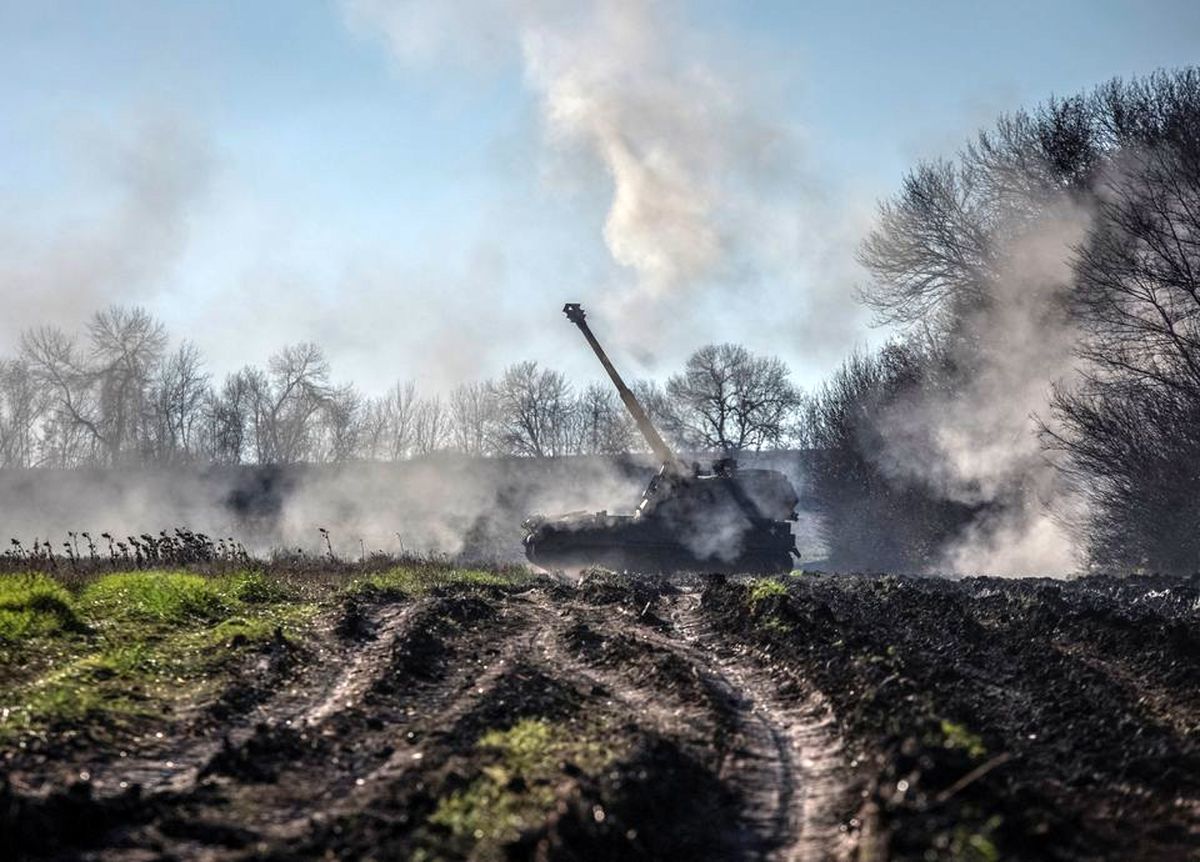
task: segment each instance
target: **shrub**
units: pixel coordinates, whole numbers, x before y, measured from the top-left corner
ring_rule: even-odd
[[[787,594],[787,589],[780,581],[770,578],[759,578],[752,582],[749,596],[749,600],[752,607],[772,596],[782,596]]]

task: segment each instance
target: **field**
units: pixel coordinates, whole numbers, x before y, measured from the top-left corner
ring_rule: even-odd
[[[0,859],[845,859],[849,860],[1200,859],[1200,588],[1195,581],[931,579],[796,573],[776,579],[698,577],[667,582],[592,572],[570,584],[512,569],[464,569],[436,561],[375,559],[359,565],[312,559],[261,565],[236,560],[151,571],[0,574]]]

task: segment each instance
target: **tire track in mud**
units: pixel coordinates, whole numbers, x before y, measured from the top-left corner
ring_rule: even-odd
[[[258,846],[251,855],[259,856],[264,849],[303,844],[306,835],[339,818],[360,816],[387,817],[372,801],[434,764],[425,760],[430,740],[438,739],[444,727],[510,669],[515,648],[509,633],[522,622],[505,606],[498,608],[481,600],[465,600],[447,597],[422,602],[403,615],[403,624],[391,628],[388,639],[366,647],[368,654],[333,692],[304,713],[306,730],[315,743],[267,785],[246,788],[235,783],[226,791],[226,802],[252,816]],[[495,631],[478,631],[484,623],[495,623]]]
[[[215,739],[198,739],[170,752],[118,763],[105,781],[131,785],[148,775],[138,801],[154,815],[148,822],[119,827],[108,838],[119,847],[87,854],[84,858],[103,860],[142,859],[145,848],[169,849],[169,857],[193,859],[238,859],[257,856],[344,809],[337,801],[351,799],[373,767],[389,758],[405,739],[390,728],[410,726],[409,716],[439,700],[455,702],[472,682],[479,662],[444,649],[443,635],[471,634],[456,630],[455,616],[491,620],[488,604],[445,598],[376,606],[351,644],[333,637],[335,624],[326,625],[309,671]],[[397,677],[409,683],[404,691],[393,691]]]
[[[514,725],[520,718],[598,717],[622,735],[627,753],[669,750],[713,777],[702,793],[722,834],[710,857],[761,860],[843,860],[854,850],[838,816],[845,798],[842,758],[828,709],[818,695],[724,646],[706,625],[698,594],[660,586],[639,613],[626,598],[586,596],[580,591],[542,585],[524,592],[475,597],[448,595],[370,607],[353,641],[339,636],[331,620],[309,650],[309,668],[214,739],[195,740],[166,755],[119,762],[103,777],[106,783],[139,781],[151,817],[112,829],[103,848],[81,857],[112,862],[157,857],[213,860],[358,858],[368,846],[383,858],[405,858],[414,849],[414,835],[448,787],[461,786],[475,743],[486,730]],[[676,778],[658,788],[686,808],[690,787]],[[541,854],[552,859],[555,836],[543,834]],[[798,692],[786,698],[778,691],[783,681]],[[557,813],[547,811],[548,825],[563,816],[562,799]],[[687,828],[669,821],[654,825],[658,830]],[[654,857],[653,845],[642,844],[641,858]],[[644,783],[653,789],[659,777],[643,775]]]
[[[780,858],[792,860],[847,860],[853,858],[856,849],[846,827],[846,813],[858,807],[844,755],[844,748],[831,706],[813,686],[777,667],[768,672],[721,640],[705,620],[700,593],[680,593],[669,612],[674,628],[688,645],[721,671],[725,683],[744,706],[759,749],[769,764],[775,752],[777,780],[750,781],[750,795],[766,794],[778,820],[786,813],[788,846]],[[782,695],[786,691],[792,693],[791,703]]]
[[[423,603],[382,607],[371,622],[371,641],[352,646],[334,638],[334,623],[328,620],[314,639],[308,671],[289,681],[285,689],[254,705],[219,734],[209,734],[176,747],[131,758],[123,758],[92,771],[91,783],[97,797],[114,796],[135,785],[147,796],[185,793],[196,784],[202,773],[222,750],[243,747],[262,723],[300,726],[317,723],[340,708],[349,707],[378,662]]]
[[[413,739],[412,745],[394,751],[379,763],[356,778],[354,789],[323,814],[326,819],[339,816],[348,816],[369,809],[379,790],[403,784],[408,777],[428,770],[436,765],[436,743],[451,733],[453,729],[497,691],[504,680],[529,672],[522,658],[522,652],[532,638],[528,633],[529,621],[518,611],[510,614],[510,626],[503,639],[491,639],[491,652],[486,661],[478,660],[467,662],[443,684],[420,693],[420,718],[405,727],[417,727],[421,731],[406,730],[405,735]]]
[[[553,612],[534,642],[545,658],[575,679],[597,679],[613,692],[613,696],[653,720],[655,728],[679,736],[705,723],[704,710],[711,712],[708,742],[713,744],[718,777],[741,803],[733,845],[739,858],[773,860],[840,860],[852,857],[855,848],[844,826],[842,813],[851,806],[841,745],[831,710],[817,692],[805,687],[797,705],[785,704],[776,692],[780,681],[718,642],[704,621],[697,592],[660,594],[667,625],[639,625],[632,615],[622,619],[572,602]],[[571,626],[585,625],[600,637],[628,642],[676,661],[697,681],[702,703],[670,703],[655,679],[632,679],[628,672],[637,662],[618,662],[606,669],[581,656],[579,631]]]

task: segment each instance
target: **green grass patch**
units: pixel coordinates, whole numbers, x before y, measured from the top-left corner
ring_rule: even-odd
[[[753,608],[768,598],[787,595],[787,588],[781,581],[771,578],[759,578],[750,582],[750,589],[748,599],[751,606]]]
[[[106,575],[85,587],[80,597],[80,605],[89,615],[100,616],[111,622],[151,621],[176,624],[219,620],[229,615],[236,600],[213,579],[181,572],[148,571]]]
[[[769,611],[779,605],[768,604],[766,613],[760,613],[760,605],[769,600],[787,595],[787,587],[780,581],[773,578],[758,578],[751,581],[747,601],[756,627],[776,635],[785,635],[791,631],[791,626],[777,614]]]
[[[246,653],[274,640],[277,632],[295,638],[319,611],[316,601],[301,601],[292,590],[259,572],[239,572],[217,578],[183,572],[148,571],[107,574],[83,586],[77,596],[46,576],[6,576],[0,586],[0,607],[14,612],[4,631],[21,631],[25,640],[5,647],[0,639],[0,740],[90,722],[99,727],[121,727],[133,719],[157,722],[166,711],[201,703],[221,690]],[[44,617],[30,622],[14,615],[35,612]]]
[[[97,674],[102,677],[107,674],[114,675],[128,675],[143,671],[153,666],[156,658],[150,644],[144,641],[136,641],[129,643],[107,644],[101,652],[87,656],[81,660],[82,667],[93,667]]]
[[[994,838],[996,832],[1003,823],[1003,819],[998,815],[993,815],[978,829],[974,829],[967,825],[958,825],[952,833],[949,848],[950,858],[964,862],[999,862],[1001,855]]]
[[[372,595],[388,598],[407,598],[425,595],[437,589],[460,587],[501,587],[512,586],[528,580],[530,576],[523,571],[504,572],[437,566],[401,566],[386,571],[357,578],[346,587],[346,592],[358,595]]]
[[[758,627],[763,630],[772,634],[779,635],[786,635],[792,632],[793,626],[788,623],[778,616],[773,614],[768,614],[758,621]]]
[[[77,614],[73,597],[62,585],[43,574],[0,575],[0,642],[17,642],[30,638],[79,631],[84,628]]]
[[[515,840],[525,831],[542,823],[555,809],[561,785],[564,781],[563,765],[569,762],[587,774],[595,774],[616,760],[618,753],[576,727],[539,719],[524,719],[509,729],[490,731],[479,739],[478,748],[487,761],[478,777],[465,788],[442,799],[429,819],[430,823],[448,830],[451,836],[459,841],[459,849],[469,849],[472,858],[500,858],[503,845]]]
[[[7,726],[37,729],[49,722],[55,726],[77,725],[92,720],[102,720],[108,723],[119,723],[119,717],[131,715],[136,711],[127,694],[111,693],[98,686],[85,685],[71,675],[62,675],[46,681],[31,691],[27,700],[8,715],[0,729],[0,740],[4,736],[3,731]]]
[[[973,759],[982,759],[987,753],[987,749],[982,740],[978,735],[972,732],[964,725],[943,719],[940,723],[940,727],[943,738],[943,744],[945,748],[956,749],[964,751]]]
[[[421,596],[437,589],[505,587],[531,578],[522,568],[505,571],[459,568],[433,562],[409,564],[355,579],[348,585],[293,580],[287,572],[276,574],[253,567],[215,577],[177,569],[119,572],[81,579],[67,573],[0,575],[0,740],[69,727],[93,732],[162,721],[164,716],[208,701],[226,686],[246,655],[273,643],[279,633],[295,641],[326,601],[348,591],[395,597]]]
[[[277,579],[271,578],[260,571],[245,571],[217,579],[218,589],[239,602],[249,604],[278,603],[296,599],[295,591]]]

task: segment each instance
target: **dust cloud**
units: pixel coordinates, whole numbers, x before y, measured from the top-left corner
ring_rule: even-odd
[[[444,554],[469,559],[523,562],[521,522],[529,515],[585,510],[632,510],[655,466],[641,458],[613,459],[583,457],[553,459],[475,458],[445,454],[395,463],[364,463],[336,465],[161,467],[59,471],[47,470],[0,470],[0,537],[20,539],[27,547],[35,538],[51,542],[57,552],[69,532],[111,533],[116,539],[180,527],[218,538],[233,537],[258,556],[285,549],[318,555],[325,550],[318,528],[329,530],[336,554],[350,559],[377,551]]]

